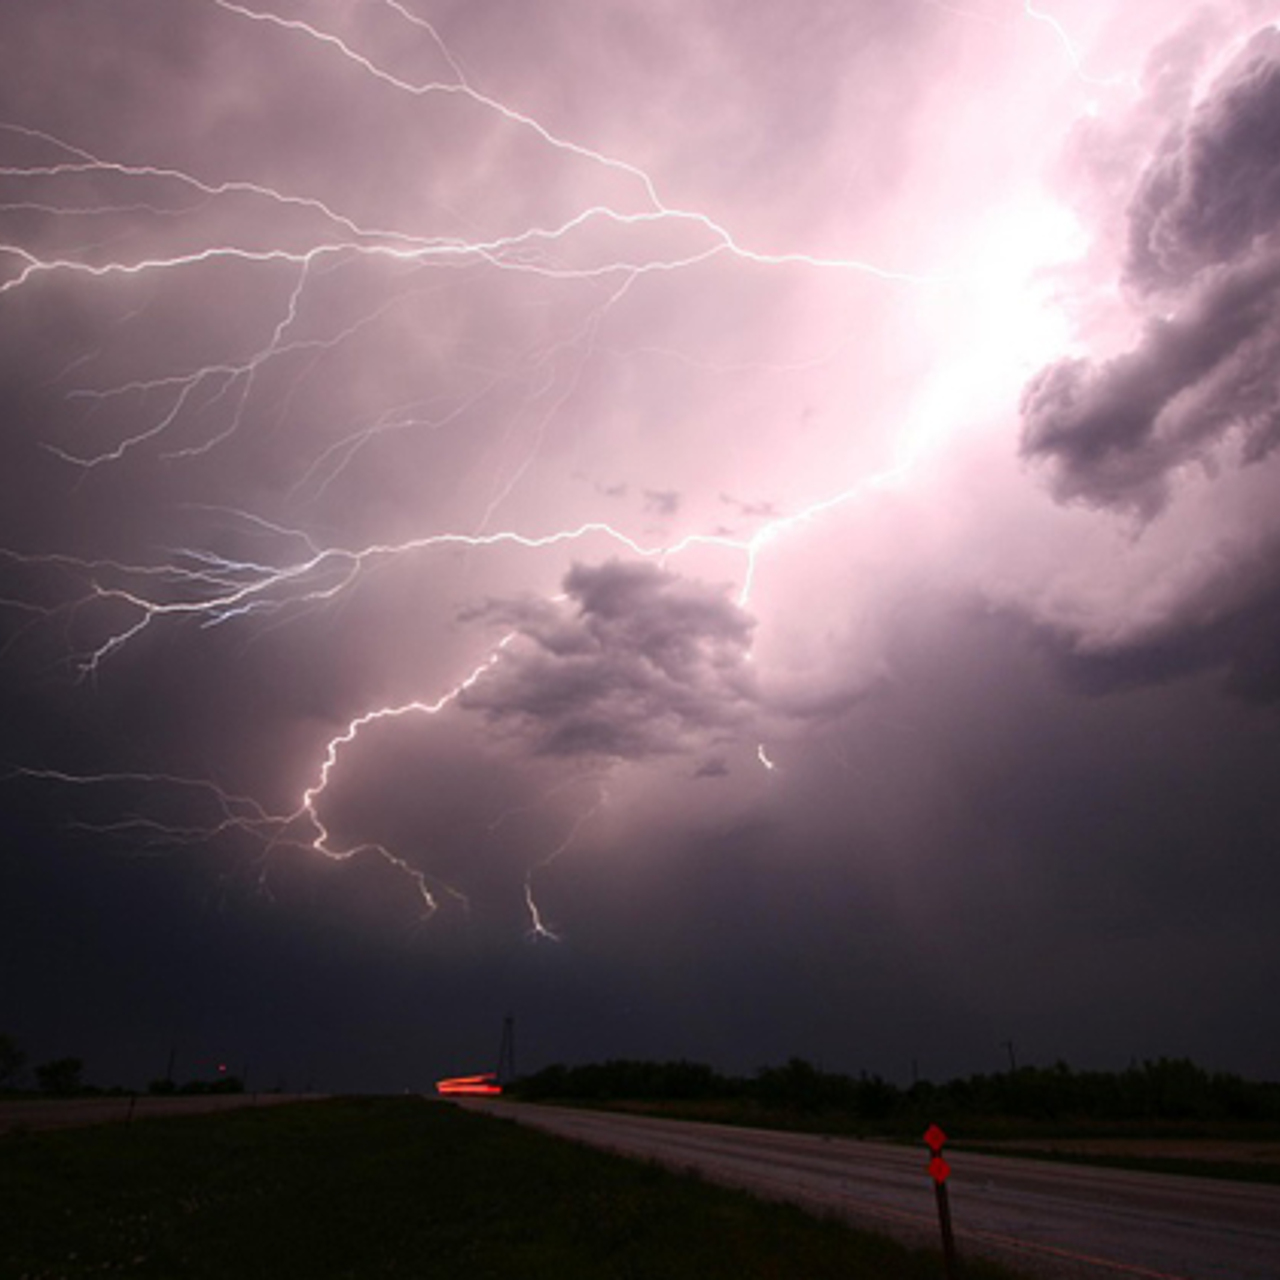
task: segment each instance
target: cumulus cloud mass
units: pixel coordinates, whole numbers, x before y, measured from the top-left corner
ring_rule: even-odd
[[[316,1070],[325,1088],[396,1088],[485,1065],[504,1015],[517,1014],[529,1059],[699,1056],[736,1070],[802,1055],[836,1069],[937,1074],[998,1067],[1012,1039],[1024,1059],[1122,1066],[1132,1057],[1187,1054],[1233,1070],[1274,1069],[1277,1030],[1257,1017],[1274,985],[1280,611],[1280,7],[1272,0],[1215,0],[1191,10],[1159,0],[818,0],[795,7],[720,0],[503,3],[498,0],[7,0],[0,21],[0,494],[0,774],[7,851],[0,863],[0,955],[15,980],[3,1014],[34,1059],[79,1054],[104,1081],[153,1078],[168,1052],[252,1056],[268,1075]]]
[[[1280,33],[1271,28],[1257,34],[1163,138],[1139,176],[1126,211],[1129,233],[1122,278],[1144,318],[1136,346],[1110,359],[1074,358],[1048,365],[1028,386],[1022,401],[1025,453],[1051,462],[1054,491],[1064,497],[1154,515],[1168,502],[1170,486],[1181,469],[1233,452],[1232,462],[1247,464],[1264,460],[1280,437],[1280,406],[1274,374],[1280,348]]]
[[[595,567],[575,566],[566,577],[561,601],[490,607],[485,613],[512,624],[520,642],[505,648],[500,668],[464,695],[463,706],[483,711],[491,722],[511,721],[530,735],[536,753],[567,756],[584,755],[639,760],[651,755],[695,749],[700,742],[738,733],[749,725],[752,697],[750,672],[746,665],[752,622],[721,590],[685,581],[652,565],[610,562]]]

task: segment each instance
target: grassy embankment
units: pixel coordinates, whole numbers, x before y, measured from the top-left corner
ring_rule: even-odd
[[[343,1099],[277,1108],[0,1137],[0,1278],[75,1277],[113,1273],[192,1280],[219,1277],[321,1280],[325,1277],[510,1278],[517,1280],[763,1279],[934,1280],[942,1273],[939,1257],[692,1179],[580,1147],[503,1122],[416,1099]],[[1012,1273],[977,1262],[965,1272],[970,1280],[992,1280]]]

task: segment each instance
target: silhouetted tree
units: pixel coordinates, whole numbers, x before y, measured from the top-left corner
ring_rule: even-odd
[[[1189,1061],[1164,1059],[1134,1065],[1122,1072],[1074,1071],[1061,1060],[1050,1067],[1020,1066],[1015,1070],[956,1079],[941,1085],[919,1080],[905,1091],[875,1075],[856,1078],[825,1072],[802,1059],[793,1057],[783,1066],[760,1069],[752,1080],[726,1078],[700,1063],[619,1060],[573,1067],[555,1065],[516,1083],[514,1093],[532,1099],[568,1098],[583,1101],[748,1099],[764,1112],[788,1116],[847,1117],[863,1122],[909,1126],[933,1121],[958,1124],[992,1118],[1014,1117],[1043,1122],[1248,1120],[1280,1122],[1280,1083],[1257,1083],[1224,1073],[1211,1075]]]
[[[49,1061],[36,1066],[35,1073],[40,1090],[44,1093],[55,1096],[70,1096],[83,1090],[83,1061],[76,1057],[66,1057]]]
[[[520,1096],[532,1099],[569,1098],[587,1101],[626,1100],[690,1100],[731,1096],[735,1085],[705,1065],[686,1061],[658,1062],[611,1060],[604,1063],[570,1067],[555,1065],[516,1082],[512,1091]]]
[[[0,1088],[12,1087],[19,1073],[25,1065],[26,1057],[15,1040],[9,1035],[0,1033]]]

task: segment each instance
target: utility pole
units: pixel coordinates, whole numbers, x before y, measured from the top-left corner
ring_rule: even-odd
[[[1016,1074],[1017,1068],[1015,1053],[1014,1043],[1011,1039],[1003,1042],[1002,1045],[1007,1048],[1009,1059],[1011,1074]]]

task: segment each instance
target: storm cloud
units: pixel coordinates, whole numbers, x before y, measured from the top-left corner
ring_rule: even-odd
[[[804,1055],[834,1070],[943,1075],[1024,1060],[1122,1066],[1132,1057],[1191,1054],[1212,1067],[1273,1072],[1278,1032],[1257,1014],[1275,987],[1280,664],[1280,11],[1272,0],[1224,0],[1176,13],[1163,0],[957,3],[503,3],[174,0],[11,0],[0,17],[9,63],[0,85],[0,937],[7,1025],[33,1058],[84,1055],[92,1079],[146,1083],[179,1043],[182,1074],[243,1053],[260,1082],[396,1090],[489,1065],[505,1015],[519,1018],[523,1065],[604,1056],[700,1057],[736,1071]]]
[[[481,615],[513,627],[494,676],[464,693],[462,706],[481,711],[493,725],[511,724],[529,737],[537,754],[642,760],[648,756],[695,750],[748,726],[755,698],[748,658],[754,621],[727,598],[727,589],[689,581],[655,566],[611,561],[599,566],[575,566],[564,579],[564,598],[557,601],[489,605]]]
[[[1191,465],[1246,465],[1264,460],[1280,439],[1280,398],[1274,372],[1280,361],[1280,139],[1280,33],[1270,29],[1256,34],[1184,121],[1172,126],[1141,173],[1126,212],[1130,230],[1123,279],[1152,309],[1136,347],[1109,360],[1073,359],[1047,366],[1027,385],[1022,402],[1024,455],[1049,464],[1052,488],[1058,497],[1156,516],[1168,502],[1179,472]]]

